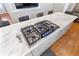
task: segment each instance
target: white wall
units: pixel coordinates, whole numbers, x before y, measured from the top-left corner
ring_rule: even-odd
[[[72,3],[55,3],[54,6],[54,10],[52,11],[57,12],[64,12],[68,10],[72,10],[74,6],[74,4]]]
[[[72,11],[76,3],[70,3],[68,8],[67,11]]]
[[[7,12],[6,11],[2,3],[0,3],[0,14],[3,13]]]
[[[63,12],[64,10],[65,3],[55,3],[54,6],[54,12]]]

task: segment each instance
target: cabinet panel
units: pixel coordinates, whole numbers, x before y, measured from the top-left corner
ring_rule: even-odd
[[[60,32],[59,39],[66,31],[67,33],[67,31],[71,26],[72,23],[71,23],[67,25],[60,30]]]

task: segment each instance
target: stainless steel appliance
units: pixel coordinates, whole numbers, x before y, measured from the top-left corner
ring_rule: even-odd
[[[22,27],[22,32],[24,35],[29,45],[32,45],[33,44],[40,39],[48,35],[58,28],[59,28],[59,26],[47,20],[43,20],[45,21],[42,21],[33,25],[23,28]]]

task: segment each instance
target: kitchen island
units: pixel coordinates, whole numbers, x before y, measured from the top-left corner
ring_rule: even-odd
[[[40,55],[45,51],[53,44],[67,31],[70,27],[72,23],[77,17],[75,16],[62,13],[59,12],[57,13],[52,14],[37,18],[31,19],[27,21],[22,22],[8,26],[0,28],[0,32],[1,30],[0,35],[0,55],[4,55],[13,56],[13,55],[18,56],[33,56],[31,55],[35,56],[39,56]],[[27,26],[34,25],[36,23],[43,21],[43,20],[47,20],[59,26],[61,28],[59,28],[47,36],[39,40],[33,44],[34,45],[29,46],[26,40],[26,39],[22,33],[21,29]],[[17,38],[18,34],[20,37],[20,39]]]

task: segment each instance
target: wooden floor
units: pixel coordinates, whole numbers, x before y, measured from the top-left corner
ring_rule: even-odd
[[[73,24],[69,30],[60,38],[57,42],[50,47],[51,51],[55,53],[56,55],[61,56],[79,56],[79,23],[73,23]]]

